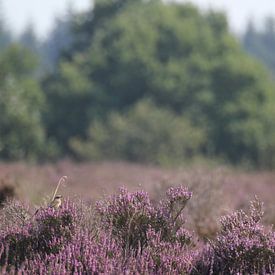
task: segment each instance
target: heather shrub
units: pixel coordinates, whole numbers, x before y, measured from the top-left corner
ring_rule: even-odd
[[[227,210],[231,208],[229,202],[229,194],[225,190],[225,175],[226,171],[223,169],[216,169],[212,171],[206,168],[199,167],[193,168],[188,172],[182,171],[178,179],[175,175],[172,179],[176,182],[171,183],[171,179],[167,179],[161,180],[160,184],[154,186],[152,193],[155,201],[159,199],[162,196],[163,190],[166,190],[177,183],[186,183],[188,189],[192,190],[192,200],[189,201],[185,209],[186,218],[188,219],[187,228],[193,230],[198,237],[205,240],[211,239],[215,237],[219,230],[220,226],[218,221],[221,216],[225,214]]]
[[[111,229],[112,234],[122,242],[124,248],[142,248],[148,245],[148,240],[147,235],[149,228],[161,233],[161,240],[169,242],[179,241],[182,245],[189,244],[191,240],[191,235],[183,227],[184,222],[183,217],[183,210],[187,202],[191,197],[192,194],[185,187],[179,187],[177,188],[170,188],[167,192],[167,198],[158,205],[154,205],[146,192],[140,191],[130,193],[125,188],[121,188],[119,194],[111,196],[106,200],[101,201],[97,203],[97,210],[101,219],[102,224],[105,229]]]
[[[146,238],[146,233],[149,227],[151,222],[155,219],[155,210],[152,205],[146,192],[141,191],[130,193],[124,188],[120,188],[120,194],[112,196],[105,201],[98,202],[97,207],[98,212],[101,218],[101,221],[105,229],[111,228],[113,235],[124,242],[124,246],[135,247],[139,246],[144,246],[147,241]]]
[[[29,220],[31,216],[29,212],[29,207],[21,202],[16,200],[9,200],[4,203],[2,208],[0,212],[0,221],[1,219],[0,227],[0,231],[6,232],[10,228],[17,227],[21,228]]]
[[[57,210],[50,208],[40,209],[35,216],[31,217],[23,223],[18,223],[1,230],[0,240],[2,252],[0,255],[0,265],[19,267],[23,261],[33,259],[38,255],[43,257],[46,255],[58,253],[72,238],[75,231],[76,219],[76,212],[74,206],[66,204],[61,209]],[[18,211],[21,212],[20,208]]]
[[[274,233],[266,229],[260,224],[263,214],[261,202],[253,201],[249,215],[242,210],[226,216],[221,219],[221,229],[215,240],[208,243],[195,243],[186,229],[184,209],[193,194],[183,187],[174,187],[167,190],[166,197],[159,202],[153,202],[145,191],[128,192],[125,188],[121,188],[119,193],[97,203],[95,208],[80,201],[72,203],[65,201],[59,209],[42,208],[32,216],[28,213],[29,209],[17,202],[8,202],[0,212],[1,216],[0,237],[0,274],[155,274],[256,274],[272,273],[274,269]]]
[[[34,229],[33,234],[36,240],[36,246],[35,248],[38,252],[47,254],[52,253],[56,253],[66,244],[71,240],[73,235],[75,231],[77,217],[76,210],[74,205],[66,206],[57,211],[55,209],[51,208],[42,209],[38,214],[36,218],[35,228]]]
[[[273,231],[264,228],[260,223],[263,215],[262,205],[257,199],[256,201],[251,202],[250,213],[248,214],[241,210],[221,218],[221,231],[217,237],[201,255],[201,259],[197,262],[196,271],[199,274],[207,274],[213,272],[216,274],[240,274],[261,274],[272,273],[275,269],[275,236]]]
[[[82,228],[66,246],[56,254],[46,254],[43,258],[38,254],[34,255],[33,259],[25,261],[16,269],[11,266],[3,266],[1,272],[6,273],[7,269],[11,274],[15,271],[28,274],[184,274],[188,273],[191,267],[193,254],[184,249],[178,244],[171,244],[161,241],[160,234],[149,230],[148,233],[149,244],[143,250],[133,251],[126,255],[121,248],[121,243],[106,232],[101,232],[95,237],[88,231]]]
[[[18,267],[25,260],[32,257],[32,253],[34,252],[33,247],[33,243],[34,239],[26,227],[24,228],[15,227],[6,234],[0,238],[1,246],[2,253],[0,259],[0,266],[4,265]]]
[[[0,273],[39,274],[117,274],[123,270],[123,258],[119,244],[114,240],[112,240],[108,234],[100,234],[95,238],[84,228],[76,231],[74,237],[65,246],[56,253],[43,254],[39,253],[32,253],[29,258],[16,265],[8,265],[6,264],[0,268]]]
[[[183,246],[182,240],[180,238],[171,242],[164,241],[161,232],[157,232],[151,229],[147,231],[148,245],[144,250],[141,257],[146,259],[146,262],[150,263],[148,270],[148,274],[186,274],[190,272],[192,267],[192,260],[194,256],[194,251],[191,250],[190,247]]]
[[[187,188],[181,186],[179,187],[171,187],[167,190],[166,195],[166,199],[160,202],[160,206],[157,209],[157,217],[155,226],[156,232],[160,231],[163,240],[170,242],[174,242],[179,241],[182,245],[186,244],[190,244],[191,240],[191,236],[189,232],[183,227],[185,222],[185,218],[183,214],[183,210],[189,200],[192,196],[192,192],[189,192]]]

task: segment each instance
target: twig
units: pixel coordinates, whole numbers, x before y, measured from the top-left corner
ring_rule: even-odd
[[[53,201],[61,184],[66,182],[66,181],[68,177],[66,176],[62,176],[59,180],[57,186],[53,195],[52,200]]]

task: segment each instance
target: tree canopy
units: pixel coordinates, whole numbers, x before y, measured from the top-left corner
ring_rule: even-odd
[[[44,96],[37,82],[32,77],[35,60],[33,56],[25,49],[14,45],[2,52],[0,56],[0,65],[1,69],[0,78],[0,154],[1,158],[13,160],[18,159],[34,158],[41,157],[45,140],[44,131],[41,120],[41,112],[44,102]]]
[[[273,75],[273,78],[275,78],[275,57],[274,53],[275,43],[275,17],[267,16],[264,21],[263,28],[261,29],[257,28],[251,19],[248,24],[244,35],[242,41],[245,49],[253,56],[264,63],[271,71]]]
[[[275,125],[273,121],[275,105],[274,85],[265,68],[257,61],[246,54],[237,39],[230,33],[225,14],[212,11],[202,12],[193,5],[155,0],[96,0],[91,8],[85,12],[79,13],[72,12],[58,22],[48,41],[42,47],[49,72],[44,71],[41,81],[32,79],[33,68],[31,64],[32,57],[28,55],[23,58],[11,47],[8,54],[3,53],[1,61],[5,72],[0,82],[2,102],[5,117],[12,108],[4,96],[13,98],[22,92],[22,106],[15,111],[28,110],[24,115],[18,115],[18,122],[26,116],[24,129],[29,129],[26,135],[33,139],[32,144],[43,139],[43,130],[45,130],[45,144],[54,143],[60,157],[69,156],[81,159],[94,159],[115,158],[158,163],[190,160],[198,156],[209,158],[222,158],[235,164],[247,162],[257,166],[271,167],[275,165]],[[34,36],[30,30],[20,37],[25,44]],[[2,152],[1,157],[7,158],[28,154]],[[16,84],[6,92],[11,76]],[[24,138],[18,138],[18,147],[24,147]],[[6,130],[0,134],[0,140],[13,140],[5,137]],[[8,118],[6,124],[11,127],[12,118]],[[12,148],[3,144],[2,148]]]
[[[63,144],[69,144],[71,138],[77,136],[86,142],[89,138],[86,126],[100,119],[104,125],[113,111],[125,114],[142,99],[148,98],[158,107],[172,112],[188,121],[195,127],[202,129],[207,134],[201,153],[210,156],[222,156],[233,162],[248,161],[260,164],[273,145],[267,135],[275,126],[267,119],[270,115],[268,105],[274,101],[273,86],[264,68],[245,54],[237,41],[229,31],[225,16],[217,12],[202,13],[191,4],[164,3],[160,1],[110,1],[96,1],[93,9],[79,17],[75,26],[77,30],[75,48],[71,51],[66,60],[61,61],[57,75],[48,78],[44,83],[49,102],[49,116],[53,117],[54,123],[48,122],[48,133],[55,135]],[[57,124],[56,117],[61,119]],[[61,110],[56,106],[63,106]],[[70,151],[69,145],[66,149]]]

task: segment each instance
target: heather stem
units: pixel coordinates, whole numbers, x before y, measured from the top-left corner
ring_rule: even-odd
[[[61,183],[65,183],[68,177],[66,176],[62,176],[59,180],[57,186],[53,195],[52,200],[53,201],[61,184]]]

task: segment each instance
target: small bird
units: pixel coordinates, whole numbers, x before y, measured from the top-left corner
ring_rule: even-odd
[[[62,196],[60,195],[56,195],[54,199],[52,201],[49,206],[52,208],[57,209],[61,206],[62,202]]]

